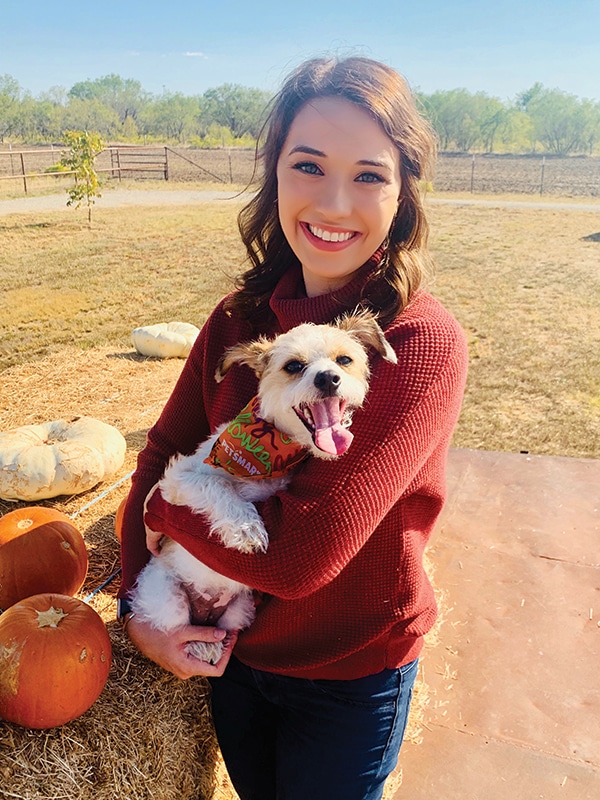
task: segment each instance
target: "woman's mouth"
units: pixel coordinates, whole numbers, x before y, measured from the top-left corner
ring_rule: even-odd
[[[333,230],[302,222],[300,224],[307,237],[312,244],[320,249],[333,250],[337,250],[342,249],[362,234],[354,231]]]

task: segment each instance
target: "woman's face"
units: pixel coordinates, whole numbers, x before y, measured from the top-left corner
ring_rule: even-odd
[[[385,240],[397,210],[401,191],[400,154],[394,143],[365,109],[343,98],[325,97],[306,103],[295,117],[279,157],[277,168],[279,218],[286,239],[301,263],[308,297],[323,294],[345,285],[356,270],[364,264]]]

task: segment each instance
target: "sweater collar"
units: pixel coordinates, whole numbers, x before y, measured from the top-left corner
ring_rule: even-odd
[[[383,248],[379,248],[371,257],[355,274],[351,281],[339,289],[329,293],[307,298],[300,264],[296,264],[287,270],[277,284],[272,294],[269,305],[277,320],[282,332],[309,321],[318,324],[328,323],[345,312],[352,310],[360,303],[365,285],[374,277],[383,257]]]

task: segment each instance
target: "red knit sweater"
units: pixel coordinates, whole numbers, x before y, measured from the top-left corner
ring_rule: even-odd
[[[240,635],[235,653],[247,665],[281,674],[316,679],[351,679],[405,664],[417,656],[436,615],[435,598],[422,566],[423,551],[445,498],[445,464],[451,435],[459,414],[467,368],[466,337],[453,317],[430,295],[421,291],[385,332],[399,359],[396,366],[372,353],[370,389],[363,409],[355,412],[352,427],[354,439],[349,451],[335,462],[311,458],[296,468],[289,488],[258,506],[271,540],[265,554],[243,554],[227,549],[209,534],[204,519],[181,507],[168,505],[156,491],[146,514],[147,525],[173,538],[214,569],[263,592],[255,623]],[[149,433],[147,446],[140,456],[124,518],[122,598],[148,558],[142,519],[143,499],[160,477],[169,457],[176,452],[189,453],[218,425],[232,418],[256,392],[256,378],[247,366],[234,366],[220,385],[214,381],[215,367],[225,348],[253,336],[247,323],[225,313],[221,302],[206,322],[159,420]],[[366,265],[349,285],[334,294],[306,298],[299,271],[290,270],[278,284],[270,302],[273,318],[265,321],[261,331],[267,334],[285,331],[302,322],[325,323],[355,305],[370,265]]]

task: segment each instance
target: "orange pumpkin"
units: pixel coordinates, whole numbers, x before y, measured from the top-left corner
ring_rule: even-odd
[[[15,603],[29,596],[45,592],[54,592],[67,595],[74,595],[83,585],[88,570],[88,557],[85,542],[80,532],[66,515],[54,509],[33,506],[16,509],[0,518],[0,608],[6,609]]]
[[[122,542],[122,532],[123,518],[124,512],[128,497],[126,496],[120,503],[116,511],[115,516],[115,534],[118,540]]]
[[[0,718],[28,728],[43,729],[62,725],[80,716],[98,699],[107,681],[111,663],[111,646],[106,626],[96,611],[79,599],[59,594],[38,594],[14,605],[0,616]]]

